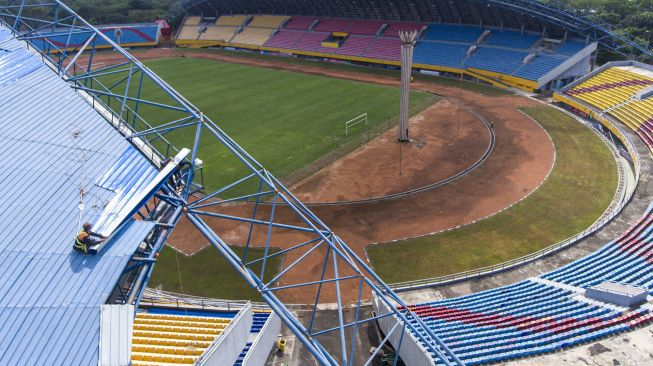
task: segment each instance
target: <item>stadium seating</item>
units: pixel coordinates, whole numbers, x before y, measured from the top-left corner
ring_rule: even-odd
[[[189,25],[185,24],[181,29],[178,34],[177,37],[178,40],[193,40],[197,39],[200,35],[199,30],[200,32],[200,26],[194,25]]]
[[[321,42],[325,40],[328,37],[329,33],[317,32],[308,32],[304,33],[303,37],[295,44],[294,49],[306,51],[316,51],[321,46]]]
[[[556,53],[563,55],[565,55],[570,56],[575,54],[584,48],[585,48],[585,44],[580,42],[571,41],[567,41],[569,42],[566,42],[556,50]]]
[[[653,76],[647,76],[625,68],[613,67],[607,69],[588,79],[565,93],[580,100],[604,112],[619,120],[635,131],[644,141],[653,147],[653,100],[649,98],[642,100],[634,98],[635,94],[653,85]]]
[[[271,314],[270,311],[255,311],[253,315],[253,321],[251,330],[250,334],[254,335],[260,332]],[[251,342],[247,342],[244,348],[241,352],[237,360],[234,364],[234,366],[242,366],[244,359],[251,348],[253,343]]]
[[[607,305],[584,298],[578,289],[536,279],[530,279],[519,283],[467,296],[410,306],[445,343],[467,364],[471,365],[505,361],[559,350],[609,335],[618,333],[651,322],[653,315],[648,308],[630,309]]]
[[[272,37],[264,44],[266,47],[270,47],[286,49],[296,49],[295,45],[301,40],[305,33],[300,31],[286,30],[282,30],[277,33]]]
[[[361,36],[353,35],[349,36],[340,48],[333,50],[333,53],[345,55],[358,56],[364,54],[367,49],[375,38],[368,36]]]
[[[363,55],[366,57],[385,60],[393,60],[398,61],[401,57],[401,41],[398,39],[376,38],[372,42]]]
[[[422,23],[397,22],[387,22],[388,26],[383,33],[383,37],[394,37],[399,38],[399,31],[418,31],[422,29],[426,24]]]
[[[478,25],[431,24],[364,19],[322,18],[306,16],[293,16],[289,18],[284,16],[260,15],[249,18],[243,15],[221,16],[214,25],[205,26],[206,30],[202,32],[199,17],[187,17],[178,38],[189,40],[212,40],[232,43],[237,46],[241,45],[262,46],[292,52],[316,52],[344,57],[358,57],[394,63],[400,62],[401,43],[398,36],[400,31],[418,31],[427,26],[426,31],[416,44],[415,53],[415,64],[425,66],[465,69],[479,73],[485,71],[532,81],[536,81],[560,65],[584,46],[581,42],[569,41],[553,51],[530,51],[531,47],[542,37],[538,34],[524,33],[512,30],[490,30],[490,35],[479,44],[475,52],[468,56],[467,52],[487,30]],[[348,33],[338,48],[322,47],[321,43],[327,39],[332,32]],[[539,52],[529,62],[523,63],[530,52]]]
[[[470,44],[475,42],[485,30],[477,26],[460,25],[430,24],[423,40],[432,40],[454,42],[462,42]]]
[[[465,66],[473,68],[491,71],[509,75],[523,65],[523,61],[529,53],[525,52],[501,49],[480,46],[476,52],[465,62]]]
[[[201,26],[200,28],[201,17],[197,16],[188,16],[184,21],[177,35],[177,40],[195,40],[200,37],[200,32]]]
[[[238,15],[228,16],[224,15],[219,17],[215,24],[215,25],[222,26],[226,26],[239,27],[243,25],[247,18],[247,16],[245,15]]]
[[[137,314],[134,322],[132,348],[132,365],[139,366],[162,364],[193,364],[231,322],[231,318],[228,313],[223,317],[214,316],[178,315],[141,312]]]
[[[201,21],[202,17],[200,16],[189,16],[185,19],[184,24],[185,25],[199,25]]]
[[[521,32],[506,30],[501,31],[499,30],[492,30],[488,38],[482,43],[485,45],[497,46],[514,48],[527,49],[531,48],[537,40],[541,38],[541,35],[531,34],[522,34]]]
[[[350,24],[350,20],[340,19],[332,19],[324,18],[319,20],[319,22],[315,28],[314,31],[331,32],[348,32]]]
[[[314,17],[293,16],[284,26],[285,29],[292,29],[299,30],[308,31],[310,26],[318,19]]]
[[[575,286],[587,288],[608,281],[620,282],[647,287],[653,293],[653,224],[653,206],[651,206],[643,219],[618,239],[581,260],[575,262],[542,276],[546,279]]]
[[[626,102],[637,92],[653,85],[653,79],[627,70],[622,68],[608,68],[608,69],[591,78],[569,90],[567,94],[579,99],[602,110],[606,110]]]
[[[515,71],[510,75],[512,75],[531,80],[536,80],[538,79],[561,64],[564,60],[564,59],[543,55],[538,55],[530,62],[521,66]]]
[[[254,16],[251,22],[246,26],[251,27],[264,28],[277,29],[290,18],[286,16],[264,15],[260,15],[258,16]]]
[[[645,288],[653,295],[653,203],[641,219],[618,238],[588,256],[548,273],[514,284],[466,296],[419,304],[410,306],[462,361],[470,365],[502,362],[556,351],[633,329],[653,321],[653,312],[648,304],[627,308],[590,299],[584,296],[586,289],[609,281]],[[640,132],[647,122],[653,124],[653,101],[632,99],[633,94],[653,83],[653,79],[632,70],[618,67],[607,69],[571,89],[567,93],[600,108],[608,107],[607,112],[619,117],[638,118],[631,127]],[[645,140],[653,149],[653,140]]]
[[[101,25],[97,27],[102,33],[116,43],[128,47],[151,46],[157,45],[159,41],[160,31],[160,27],[158,23],[139,23],[137,24],[123,24]],[[69,34],[71,32],[48,29],[42,29],[37,33],[47,38],[52,46],[62,47],[64,45],[77,48],[82,46],[87,40],[88,34],[84,32],[80,32]],[[96,42],[97,47],[102,48],[111,47],[104,39],[98,38]]]
[[[352,20],[348,31],[350,34],[369,35],[374,35],[378,32],[385,22],[384,21],[370,20]]]
[[[203,34],[201,32],[199,39],[202,40],[206,40],[219,41],[230,42],[234,36],[237,29],[237,27],[221,26],[208,26]]]
[[[653,100],[649,99],[643,100],[637,100],[633,99],[621,106],[617,107],[609,112],[618,119],[622,121],[630,127],[636,130],[641,137],[647,141],[653,147]]]
[[[466,45],[453,44],[429,42],[421,42],[418,47],[416,47],[414,55],[414,62],[417,64],[425,64],[440,65],[449,67],[460,68],[465,57],[466,52],[470,46]]]
[[[262,46],[269,40],[273,31],[278,28],[290,18],[286,16],[263,15],[258,16],[254,16],[249,23],[238,33],[239,27],[234,28],[235,35],[230,41],[230,43],[246,45]],[[242,19],[238,17],[228,17],[226,21],[221,21],[222,17],[218,19],[218,23],[236,23]]]
[[[231,43],[237,43],[255,45],[262,45],[266,43],[270,37],[272,31],[271,29],[246,27],[231,40]]]

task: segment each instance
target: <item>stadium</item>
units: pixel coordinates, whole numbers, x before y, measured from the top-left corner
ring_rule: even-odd
[[[653,51],[639,38],[582,11],[559,3],[534,0],[360,0],[354,1],[276,0],[182,0],[171,6],[165,17],[131,16],[136,22],[92,24],[61,0],[0,0],[0,139],[4,144],[0,253],[0,365],[464,365],[653,364],[653,208],[649,183],[653,158]]]

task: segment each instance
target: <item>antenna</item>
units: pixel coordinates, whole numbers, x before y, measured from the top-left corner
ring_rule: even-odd
[[[71,127],[69,130],[69,136],[75,148],[79,153],[77,160],[81,163],[81,168],[79,188],[79,199],[78,206],[79,210],[78,223],[77,228],[81,227],[83,214],[85,208],[84,199],[88,191],[85,185],[86,171],[87,155],[87,151],[79,146],[79,138],[83,135],[84,131],[83,130],[71,125]]]

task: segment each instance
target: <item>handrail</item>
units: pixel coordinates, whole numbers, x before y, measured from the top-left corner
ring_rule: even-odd
[[[140,306],[164,306],[187,307],[189,306],[207,310],[221,310],[232,311],[241,309],[249,303],[256,309],[263,310],[269,310],[267,304],[260,302],[255,302],[240,300],[227,300],[215,299],[191,295],[179,294],[167,291],[146,288],[140,302]]]

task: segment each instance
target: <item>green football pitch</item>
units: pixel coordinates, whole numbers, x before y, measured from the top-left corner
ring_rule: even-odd
[[[368,130],[378,132],[390,126],[398,114],[400,93],[398,88],[312,75],[226,63],[211,60],[177,57],[147,61],[147,65],[195,105],[265,167],[279,178],[283,178],[346,144],[355,145],[364,142]],[[251,173],[215,140],[207,136],[201,141],[199,157],[204,163],[204,183],[208,191],[221,187]],[[415,114],[436,102],[439,97],[429,94],[414,91],[411,95],[411,113]],[[192,147],[195,133],[191,128],[166,136],[178,147]],[[164,123],[175,119],[174,113],[143,111],[150,123]],[[345,136],[345,122],[364,113],[368,113],[368,127],[359,124]],[[151,95],[155,89],[145,85],[144,95]]]

